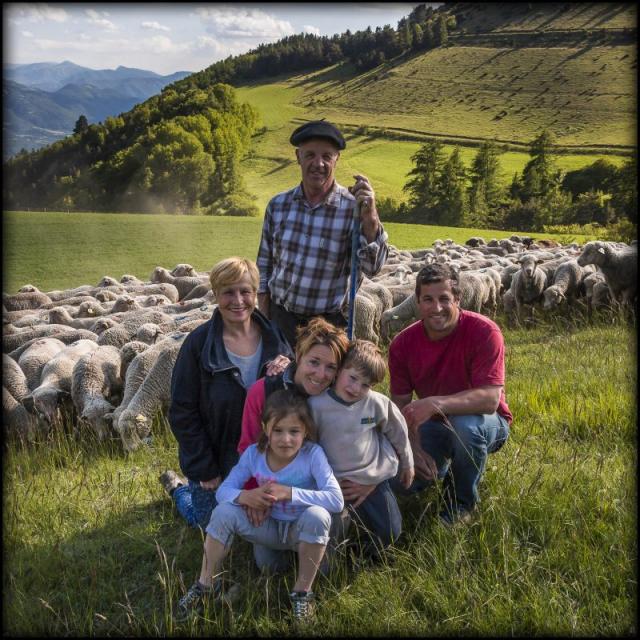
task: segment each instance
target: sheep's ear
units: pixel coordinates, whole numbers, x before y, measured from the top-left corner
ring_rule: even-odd
[[[22,403],[26,410],[30,413],[34,413],[34,400],[32,394],[29,394],[22,398]]]

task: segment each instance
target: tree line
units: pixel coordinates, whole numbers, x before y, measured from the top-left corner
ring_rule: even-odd
[[[557,166],[553,149],[553,137],[546,129],[530,143],[529,159],[521,174],[516,172],[507,187],[501,179],[500,157],[502,150],[495,141],[484,140],[468,168],[461,160],[459,148],[455,147],[447,158],[440,141],[429,142],[421,146],[412,157],[413,167],[407,175],[404,191],[408,193],[408,200],[399,204],[389,198],[381,198],[378,205],[381,217],[386,220],[459,227],[543,231],[555,226],[598,224],[605,226],[627,221],[637,226],[637,159],[635,154],[620,167],[603,158],[581,169],[563,173]]]
[[[372,30],[371,26],[353,33],[349,30],[331,37],[308,34],[299,34],[285,37],[274,43],[262,44],[245,54],[228,57],[169,86],[179,90],[189,87],[205,87],[218,82],[233,84],[242,81],[299,71],[308,71],[347,61],[352,62],[358,70],[363,71],[379,65],[401,54],[424,51],[447,44],[449,32],[456,28],[456,17],[422,4],[414,8],[409,15],[398,22],[397,28],[387,25]]]
[[[31,152],[23,151],[4,164],[4,205],[6,209],[20,210],[48,208],[62,210],[155,212],[257,215],[258,211],[244,191],[239,168],[240,160],[249,149],[251,136],[258,126],[258,113],[251,105],[238,103],[233,87],[219,83],[205,88],[192,88],[185,91],[167,90],[117,117],[109,117],[102,123],[89,125],[85,116],[79,117],[72,135],[42,149]]]

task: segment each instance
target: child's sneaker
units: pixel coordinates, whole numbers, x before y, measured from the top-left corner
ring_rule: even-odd
[[[315,596],[312,591],[295,591],[289,594],[292,606],[292,613],[294,622],[304,622],[308,621],[313,617]]]
[[[206,587],[197,580],[189,589],[185,595],[178,601],[176,613],[176,620],[180,622],[184,621],[194,614],[201,615],[204,609],[204,601],[209,600],[215,604],[224,604],[231,606],[237,601],[240,593],[240,586],[235,583],[230,584],[226,589],[222,579],[216,579],[211,587]]]
[[[174,490],[179,487],[187,484],[186,479],[179,476],[172,470],[167,470],[160,475],[159,480],[165,491],[171,496]]]

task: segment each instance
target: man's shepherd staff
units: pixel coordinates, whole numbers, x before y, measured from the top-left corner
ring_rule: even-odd
[[[361,205],[357,201],[354,210],[354,222],[352,235],[351,254],[350,288],[348,308],[348,314],[347,335],[349,340],[353,339],[355,314],[355,302],[358,280],[358,252],[360,232],[360,211]]]

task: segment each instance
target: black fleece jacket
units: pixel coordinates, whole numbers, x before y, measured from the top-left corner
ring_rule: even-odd
[[[169,418],[171,429],[178,442],[180,468],[189,479],[195,481],[207,481],[220,476],[225,477],[238,460],[237,446],[240,434],[242,414],[247,390],[242,386],[240,370],[229,360],[223,341],[223,319],[216,308],[211,319],[194,330],[185,338],[172,373]],[[263,345],[258,377],[265,376],[266,363],[280,354],[293,358],[291,349],[281,332],[269,322],[263,314],[256,309],[251,316],[261,329]]]

